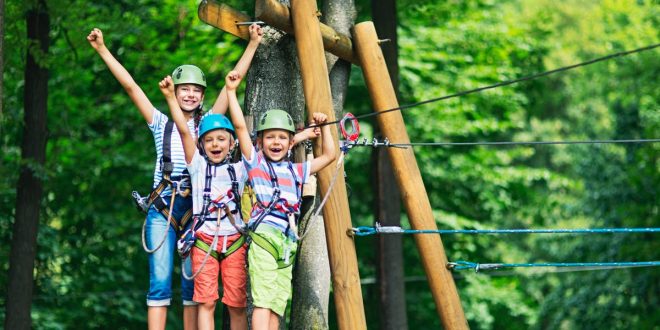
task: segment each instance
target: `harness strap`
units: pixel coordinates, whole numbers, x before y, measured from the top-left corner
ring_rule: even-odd
[[[276,249],[267,239],[253,231],[249,229],[248,234],[252,242],[253,242],[266,251],[277,261],[278,269],[282,269],[290,266],[294,263],[287,263],[285,259],[278,258],[278,254]]]
[[[169,178],[173,170],[173,164],[171,158],[171,137],[174,125],[173,121],[169,120],[166,123],[164,131],[162,148],[163,154],[161,160],[161,172],[163,173],[163,177]]]
[[[239,238],[227,247],[226,252],[222,253],[218,253],[215,249],[210,252],[211,257],[219,261],[223,260],[238,250],[244,245],[246,240],[242,234]],[[207,253],[211,247],[206,243],[200,239],[197,239],[194,246],[199,249],[206,253]]]

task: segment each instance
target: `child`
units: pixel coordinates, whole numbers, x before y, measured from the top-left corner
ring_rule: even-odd
[[[294,217],[300,205],[302,185],[308,180],[310,174],[318,172],[334,160],[335,152],[329,125],[321,127],[322,144],[322,154],[310,161],[293,165],[287,157],[289,149],[293,146],[293,139],[295,130],[292,118],[284,110],[270,110],[263,114],[257,122],[257,144],[262,153],[257,153],[251,141],[236,94],[236,89],[242,78],[239,72],[233,71],[227,75],[226,82],[230,112],[239,142],[239,146],[249,175],[250,182],[257,196],[258,201],[253,210],[249,225],[249,234],[252,240],[248,253],[250,285],[254,308],[252,319],[253,329],[277,329],[279,325],[279,316],[283,316],[291,290],[292,266],[297,248]],[[321,113],[314,113],[313,119],[316,124],[324,124],[327,120],[327,116]]]
[[[153,329],[165,329],[167,308],[170,304],[172,294],[171,289],[175,244],[178,230],[168,225],[168,216],[162,213],[170,213],[174,219],[181,220],[192,205],[192,199],[180,197],[174,200],[169,181],[163,179],[163,169],[160,165],[163,155],[162,141],[171,140],[171,166],[166,167],[166,173],[170,173],[172,181],[176,182],[181,178],[186,164],[179,134],[176,129],[172,129],[170,134],[165,133],[168,121],[166,116],[155,108],[125,68],[119,63],[105,46],[102,31],[96,28],[88,34],[87,39],[125,90],[146,121],[154,136],[157,156],[154,174],[154,189],[158,187],[162,180],[166,182],[165,188],[152,196],[164,206],[160,210],[150,205],[145,222],[146,240],[144,248],[155,253],[149,253],[149,267],[150,287],[147,295],[148,315],[148,328]],[[176,91],[176,100],[181,109],[189,130],[194,135],[200,117],[206,84],[205,76],[199,68],[191,65],[182,65],[174,70],[173,74]],[[197,308],[193,300],[193,282],[182,278],[182,295],[184,307],[184,329],[195,329],[197,325]],[[249,26],[250,41],[243,55],[234,68],[244,75],[260,42],[263,32],[258,25]],[[227,92],[223,89],[220,93],[211,112],[225,111],[227,106]],[[190,261],[185,266],[190,274]],[[193,221],[188,221],[188,228]],[[184,224],[178,223],[179,228]]]
[[[199,129],[199,137],[196,145],[181,110],[175,99],[172,80],[169,76],[161,81],[160,87],[168,102],[175,122],[179,131],[184,150],[187,167],[191,177],[193,188],[193,212],[195,219],[194,227],[196,242],[191,254],[194,276],[194,293],[193,300],[198,303],[198,329],[214,329],[214,313],[218,292],[218,273],[220,273],[223,285],[223,295],[222,302],[228,307],[232,329],[247,329],[246,294],[247,272],[245,266],[246,249],[244,239],[238,229],[243,226],[240,209],[240,199],[247,177],[247,173],[242,162],[230,164],[231,152],[235,144],[235,133],[231,122],[223,114],[211,114],[203,117]],[[209,249],[217,253],[217,258],[208,259]],[[222,244],[218,244],[218,237],[222,237]]]

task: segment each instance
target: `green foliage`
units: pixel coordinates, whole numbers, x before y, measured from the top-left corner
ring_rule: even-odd
[[[129,191],[147,191],[151,185],[154,162],[153,139],[131,101],[84,38],[92,27],[102,28],[108,48],[123,63],[157,108],[165,107],[156,83],[181,63],[197,64],[206,72],[209,83],[205,104],[210,105],[223,83],[223,77],[240,56],[245,43],[202,23],[196,16],[197,1],[150,0],[85,2],[48,0],[52,26],[50,51],[43,59],[50,69],[47,162],[42,170],[45,186],[36,270],[33,322],[36,329],[104,328],[117,323],[119,328],[143,328],[146,321],[145,294],[148,283],[147,264],[139,236],[143,217],[134,210]],[[535,73],[609,54],[659,42],[660,9],[654,1],[519,1],[400,1],[398,5],[401,104],[416,102]],[[439,228],[512,228],[658,227],[659,144],[639,145],[415,148],[415,152]],[[403,112],[412,142],[513,141],[660,138],[660,101],[658,50],[654,50],[519,84],[418,107]],[[472,329],[593,328],[636,329],[658,325],[659,272],[653,268],[559,273],[527,270],[514,270],[490,273],[456,273],[456,282]],[[442,236],[449,260],[484,262],[658,261],[659,240],[651,234],[588,236],[546,235],[460,235]],[[29,3],[11,1],[6,4],[4,93],[0,140],[0,219],[13,219],[22,134],[23,72],[26,50],[24,13]],[[409,328],[439,328],[440,324],[427,283],[422,279],[424,271],[412,237],[404,237]],[[373,194],[367,169],[371,167],[371,149],[353,148],[346,161],[353,225],[373,224]],[[354,67],[346,110],[358,114],[372,111],[360,70]],[[374,277],[374,239],[356,238],[361,277]],[[377,326],[375,285],[364,285],[365,306],[370,329]],[[9,249],[0,249],[0,287],[6,287]],[[175,298],[167,319],[172,328],[181,328],[179,300]],[[13,220],[0,221],[0,238],[9,243]],[[368,20],[369,2],[357,1],[360,17]],[[372,137],[372,120],[361,121],[363,137]],[[252,4],[230,0],[229,4],[250,13]]]

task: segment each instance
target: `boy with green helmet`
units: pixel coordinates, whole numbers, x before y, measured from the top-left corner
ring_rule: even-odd
[[[164,180],[164,172],[174,182],[185,181],[184,171],[186,167],[184,152],[178,130],[166,128],[170,126],[166,115],[157,110],[127,70],[121,65],[104,44],[103,34],[101,30],[93,28],[87,37],[91,47],[96,51],[139,110],[152,132],[156,142],[157,156],[154,174],[154,188],[170,180]],[[147,295],[148,315],[148,325],[150,329],[165,329],[167,312],[167,308],[170,304],[172,293],[171,287],[173,267],[173,259],[177,230],[168,224],[168,217],[150,204],[144,226],[145,249],[149,252],[150,287]],[[183,115],[189,131],[195,134],[201,117],[203,101],[207,84],[204,74],[198,67],[191,65],[182,65],[173,71],[177,105],[183,110]],[[175,199],[169,184],[155,195],[157,199],[167,206],[164,210],[169,209],[173,219],[182,219],[193,204],[192,198],[180,196]],[[197,305],[193,300],[193,282],[182,277],[182,295],[184,307],[184,329],[197,329]],[[250,41],[241,58],[234,69],[245,74],[260,42],[263,32],[257,24],[249,27]],[[228,102],[226,92],[223,87],[210,111],[214,113],[222,113],[226,111]],[[164,145],[168,138],[171,142],[171,163],[165,168],[161,167]],[[192,263],[188,262],[185,265],[189,274]],[[150,251],[146,245],[155,247]],[[189,220],[188,227],[193,222]]]
[[[267,111],[257,120],[257,144],[263,153],[257,153],[255,147],[251,144],[250,137],[236,94],[236,89],[242,77],[238,72],[232,71],[226,77],[226,87],[228,92],[229,108],[244,162],[249,174],[250,184],[257,196],[257,202],[254,206],[248,226],[248,233],[252,241],[248,253],[249,275],[251,292],[254,308],[252,319],[253,329],[275,329],[279,327],[279,317],[284,314],[291,289],[292,266],[297,248],[297,238],[295,217],[298,213],[302,196],[302,185],[307,182],[309,176],[321,170],[333,161],[336,153],[329,126],[325,125],[321,127],[322,145],[322,154],[310,161],[294,164],[287,157],[289,149],[293,146],[295,129],[291,116],[283,110],[277,109]],[[313,123],[322,124],[327,121],[327,116],[321,113],[313,113]]]

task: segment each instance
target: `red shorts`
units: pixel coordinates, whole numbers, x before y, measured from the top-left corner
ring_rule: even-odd
[[[202,270],[194,279],[194,292],[193,301],[200,303],[214,302],[219,298],[218,289],[218,277],[221,276],[223,291],[222,303],[232,307],[247,307],[247,301],[246,296],[247,280],[246,257],[246,245],[243,246],[225,258],[219,261],[211,256],[209,256]],[[197,272],[203,261],[206,254],[202,249],[194,247],[191,253],[193,274]],[[226,236],[226,247],[229,248],[233,242],[240,238],[240,234]],[[219,236],[216,250],[220,255],[223,247],[225,236]],[[214,238],[203,234],[196,239],[200,239],[210,246]]]

